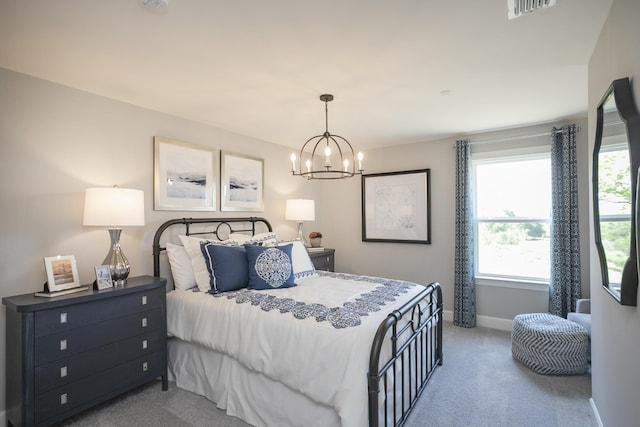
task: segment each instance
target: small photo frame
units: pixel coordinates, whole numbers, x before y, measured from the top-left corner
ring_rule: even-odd
[[[110,273],[110,267],[107,265],[103,265],[99,266],[95,266],[96,284],[96,289],[101,290],[113,287],[113,284]]]
[[[81,286],[78,273],[75,256],[71,255],[67,255],[63,256],[59,255],[58,256],[46,257],[44,259],[47,276],[47,286],[49,292],[54,292],[79,287]]]
[[[260,158],[234,153],[221,151],[221,211],[263,211],[264,160]]]

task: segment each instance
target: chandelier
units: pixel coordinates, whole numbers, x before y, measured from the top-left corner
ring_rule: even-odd
[[[291,174],[309,179],[340,179],[352,177],[363,172],[363,156],[361,152],[356,155],[350,143],[344,137],[330,134],[328,130],[328,103],[334,99],[332,94],[322,94],[319,99],[325,103],[325,133],[310,138],[304,143],[297,156],[292,152],[291,157]]]

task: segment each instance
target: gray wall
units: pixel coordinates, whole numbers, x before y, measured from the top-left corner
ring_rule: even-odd
[[[591,260],[592,330],[592,392],[593,400],[604,426],[626,427],[637,426],[640,419],[640,369],[638,365],[640,358],[640,307],[624,307],[620,305],[602,289],[598,258],[592,242],[590,252]],[[624,77],[630,77],[637,106],[640,101],[640,52],[637,47],[640,36],[640,3],[636,0],[615,0],[589,63],[589,142],[592,149],[595,136],[596,108],[602,96],[613,80]]]

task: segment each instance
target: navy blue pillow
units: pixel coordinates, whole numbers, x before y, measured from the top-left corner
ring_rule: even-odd
[[[202,242],[201,248],[210,277],[211,292],[214,293],[236,290],[246,287],[249,281],[248,267],[246,251],[244,246],[221,245],[207,242]]]
[[[291,257],[292,244],[275,247],[267,247],[255,245],[245,245],[248,262],[249,282],[248,286],[250,289],[261,290],[280,288],[286,288],[295,286]]]

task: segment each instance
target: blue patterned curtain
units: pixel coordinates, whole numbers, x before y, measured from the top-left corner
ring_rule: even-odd
[[[549,312],[559,316],[566,317],[567,313],[575,310],[575,303],[581,296],[581,280],[580,247],[578,216],[578,196],[577,173],[576,144],[576,127],[574,123],[560,129],[552,128],[551,162],[552,170],[552,213],[551,236],[551,271],[549,301]]]
[[[468,140],[461,140],[456,142],[456,219],[455,242],[455,267],[454,290],[454,324],[463,327],[476,327],[476,297],[474,279],[474,241],[473,218],[473,204],[471,178],[471,172],[470,145]]]

